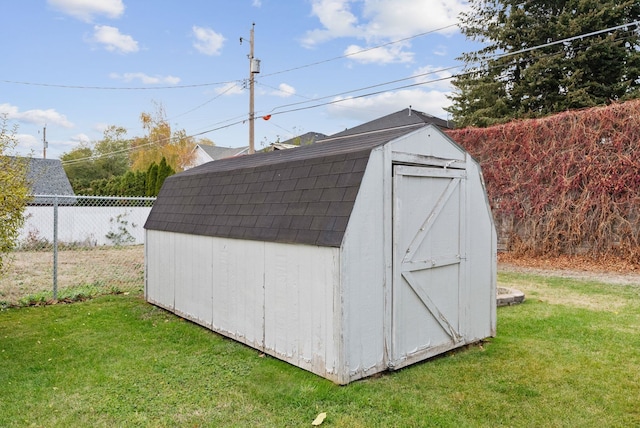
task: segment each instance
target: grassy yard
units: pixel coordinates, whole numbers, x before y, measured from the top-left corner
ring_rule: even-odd
[[[139,296],[105,296],[81,303],[3,310],[0,315],[0,427],[25,426],[131,426],[292,427],[309,426],[319,412],[328,413],[322,427],[475,427],[518,426],[615,427],[640,426],[640,285],[624,286],[501,272],[498,282],[524,290],[528,297],[523,305],[499,308],[498,336],[483,344],[463,349],[399,371],[359,381],[342,387],[215,334],[145,303]]]

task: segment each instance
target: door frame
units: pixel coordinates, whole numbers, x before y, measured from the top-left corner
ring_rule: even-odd
[[[398,252],[396,238],[399,226],[394,218],[399,209],[398,205],[400,201],[396,196],[396,174],[451,178],[458,181],[453,187],[461,186],[461,193],[460,233],[459,242],[460,254],[453,260],[433,260],[437,266],[441,266],[460,262],[466,258],[467,238],[467,225],[466,212],[468,204],[466,160],[444,159],[435,157],[393,152],[391,157],[388,192],[390,198],[387,230],[390,235],[388,241],[390,245],[390,270],[385,293],[385,326],[384,330],[385,340],[385,358],[387,367],[391,369],[397,369],[453,348],[462,343],[464,339],[464,332],[463,317],[459,316],[459,325],[457,331],[451,328],[447,321],[440,323],[444,330],[451,332],[452,342],[442,345],[437,345],[419,350],[413,354],[407,355],[399,355],[394,345],[394,303],[393,299],[395,283],[402,273],[398,271],[401,265],[396,259]],[[441,322],[434,313],[437,308],[417,293],[425,306],[438,322]],[[459,274],[461,282],[466,284],[467,279],[466,270],[466,263],[461,263]],[[448,187],[444,193],[450,193],[440,195],[439,199],[448,199],[455,190]],[[466,289],[466,285],[462,284],[459,288],[459,300]],[[415,236],[410,248],[421,239]],[[416,235],[425,234],[429,231],[421,231]],[[401,284],[406,287],[411,284]],[[436,206],[441,202],[437,201]],[[425,223],[429,222],[428,218]]]

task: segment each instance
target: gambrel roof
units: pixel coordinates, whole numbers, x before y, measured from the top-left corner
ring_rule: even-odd
[[[224,159],[202,165],[167,178],[145,224],[146,229],[219,237],[340,247],[367,164],[371,150],[417,129],[415,125],[346,137],[293,149]]]

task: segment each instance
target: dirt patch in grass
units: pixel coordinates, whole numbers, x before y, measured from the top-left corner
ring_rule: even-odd
[[[573,289],[560,286],[550,278],[564,278],[572,280],[589,281],[614,285],[634,286],[635,294],[640,297],[640,268],[636,265],[628,264],[623,261],[614,259],[593,259],[588,257],[574,256],[562,256],[553,258],[516,256],[508,253],[500,253],[498,259],[498,271],[504,273],[529,274],[546,277],[551,279],[542,281],[538,279],[526,280],[521,277],[511,278],[507,275],[503,275],[499,281],[499,286],[516,288],[524,292],[527,298],[533,298],[552,304],[558,304],[594,310],[617,312],[630,303],[629,298],[618,294],[603,294],[590,292],[583,287]]]
[[[95,247],[84,249],[64,250],[58,252],[58,263],[57,282],[58,290],[71,287],[117,288],[124,290],[142,287],[144,278],[144,245],[120,247]],[[16,251],[12,255],[8,270],[0,279],[0,302],[6,302],[14,304],[24,297],[53,291],[53,253],[41,251]]]
[[[617,312],[629,304],[629,300],[623,297],[613,295],[589,294],[578,291],[572,291],[562,287],[558,287],[538,279],[530,281],[520,279],[513,281],[501,279],[498,286],[515,288],[523,292],[526,299],[534,299],[551,304],[556,304],[594,310],[613,312]]]
[[[536,275],[562,277],[585,280],[591,280],[611,284],[640,285],[640,265],[632,264],[615,258],[600,258],[596,259],[584,256],[533,257],[515,255],[510,253],[498,253],[498,270],[505,272],[531,273]]]

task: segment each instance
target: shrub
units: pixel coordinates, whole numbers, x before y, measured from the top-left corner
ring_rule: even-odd
[[[594,256],[611,255],[621,256],[633,263],[640,263],[640,120],[640,99],[605,107],[567,112],[541,119],[525,120],[487,128],[467,128],[448,132],[451,137],[465,148],[480,162],[501,241],[507,243],[509,249],[521,253],[537,255],[544,254],[554,255],[586,252]]]

